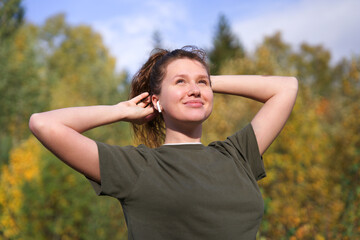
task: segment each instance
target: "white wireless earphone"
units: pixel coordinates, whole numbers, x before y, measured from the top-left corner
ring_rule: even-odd
[[[160,105],[158,100],[157,103],[158,112],[161,113],[161,110]]]

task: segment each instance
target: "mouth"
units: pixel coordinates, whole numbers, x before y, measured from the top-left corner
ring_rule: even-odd
[[[190,101],[186,101],[184,104],[187,106],[192,107],[196,107],[194,108],[198,107],[202,107],[204,105],[203,101],[199,100],[188,100]]]

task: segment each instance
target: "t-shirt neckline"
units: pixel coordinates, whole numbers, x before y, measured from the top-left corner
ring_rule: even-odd
[[[169,146],[184,145],[189,145],[200,144],[200,145],[203,143],[199,142],[186,142],[184,143],[173,143],[163,144],[163,146]]]

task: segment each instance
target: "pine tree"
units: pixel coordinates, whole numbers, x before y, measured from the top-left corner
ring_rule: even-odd
[[[213,49],[209,52],[210,66],[211,70],[211,74],[219,74],[221,68],[225,62],[235,57],[244,57],[244,50],[238,38],[232,31],[229,23],[225,15],[220,15],[218,23],[216,29],[215,35],[213,39]]]
[[[152,44],[153,48],[164,48],[163,45],[163,41],[162,36],[160,32],[161,31],[155,30],[152,35]]]

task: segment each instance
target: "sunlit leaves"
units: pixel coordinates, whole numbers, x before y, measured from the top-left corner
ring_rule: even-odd
[[[259,183],[262,190],[265,202],[265,215],[258,235],[259,239],[356,239],[360,237],[359,220],[360,215],[359,203],[360,189],[359,185],[360,161],[360,137],[359,98],[360,94],[359,73],[359,59],[344,60],[334,67],[330,65],[330,53],[321,46],[314,46],[304,43],[297,52],[282,41],[280,33],[266,37],[253,53],[241,58],[235,58],[228,60],[221,70],[222,74],[238,74],[287,75],[296,76],[301,84],[297,101],[292,114],[282,133],[264,155],[267,177]],[[210,125],[205,131],[213,133],[212,138],[222,137],[235,129],[233,121],[238,122],[241,127],[244,123],[244,119],[250,120],[255,111],[250,102],[226,96],[218,96],[215,100],[214,112],[209,121]]]
[[[27,182],[31,182],[36,183],[40,173],[38,168],[40,148],[35,138],[30,138],[17,148],[16,148],[11,151],[9,164],[4,166],[1,170],[0,181],[0,223],[2,227],[2,233],[5,238],[15,238],[21,233],[22,225],[27,223],[22,217],[21,210],[25,202],[23,202],[23,196],[22,187]]]

